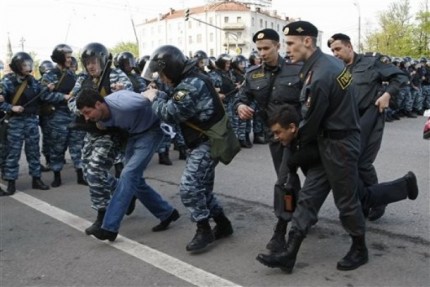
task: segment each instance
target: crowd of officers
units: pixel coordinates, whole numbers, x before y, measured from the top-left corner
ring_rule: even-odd
[[[242,148],[250,148],[255,144],[268,144],[277,176],[274,188],[274,207],[277,220],[273,235],[266,246],[270,255],[261,254],[256,258],[265,265],[291,271],[300,245],[309,227],[317,221],[317,213],[325,198],[316,198],[312,184],[323,188],[326,195],[332,188],[343,226],[351,236],[353,243],[350,251],[338,264],[339,270],[352,270],[367,262],[367,252],[364,235],[364,216],[374,221],[384,214],[386,204],[406,198],[415,199],[416,179],[412,172],[401,179],[403,185],[392,189],[407,192],[393,199],[378,200],[379,204],[368,204],[369,187],[377,188],[378,180],[373,164],[381,145],[384,123],[404,116],[414,118],[430,107],[430,61],[424,58],[417,61],[407,58],[391,58],[378,54],[358,54],[354,52],[349,37],[343,34],[334,34],[327,44],[336,58],[323,54],[314,44],[318,31],[310,22],[298,21],[284,27],[283,33],[287,40],[287,57],[281,57],[279,53],[279,34],[271,29],[263,29],[252,37],[257,49],[250,56],[222,54],[217,57],[209,57],[205,51],[197,51],[191,59],[186,58],[175,46],[162,46],[151,55],[136,59],[131,52],[123,52],[113,57],[101,43],[90,43],[83,48],[80,57],[84,72],[77,74],[78,61],[73,57],[71,47],[61,43],[52,50],[51,61],[43,61],[39,68],[41,79],[37,80],[32,76],[33,61],[29,53],[19,52],[12,57],[10,65],[12,72],[4,76],[0,83],[0,109],[3,113],[7,129],[1,142],[1,178],[7,182],[7,189],[0,191],[0,196],[14,195],[19,171],[19,161],[24,143],[33,188],[45,190],[51,188],[41,180],[41,171],[53,171],[52,188],[62,185],[61,173],[65,162],[65,154],[68,148],[77,176],[77,183],[88,186],[92,208],[97,211],[96,221],[84,231],[103,240],[115,240],[120,224],[113,230],[105,230],[106,212],[116,190],[124,165],[124,149],[128,132],[116,127],[106,129],[80,114],[75,102],[83,90],[93,89],[102,97],[126,90],[141,94],[150,100],[154,112],[162,121],[163,138],[157,150],[160,164],[172,165],[169,155],[172,141],[182,160],[187,160],[180,188],[181,200],[190,212],[192,221],[197,223],[196,235],[187,246],[187,251],[199,251],[215,240],[233,234],[233,227],[213,194],[214,170],[218,162],[211,161],[208,140],[188,127],[187,121],[213,125],[213,116],[224,110]],[[297,127],[300,146],[311,145],[319,152],[317,168],[306,168],[308,184],[304,185],[303,198],[307,197],[307,203],[315,201],[311,207],[300,201],[300,182],[291,187],[295,172],[302,164],[293,167],[290,159],[297,146],[288,141],[284,142],[273,131],[279,121],[273,118],[285,104],[301,117]],[[179,217],[178,211],[169,205],[169,214],[159,218],[161,222],[152,231],[163,231]],[[127,216],[134,211],[136,196],[128,198]],[[293,205],[285,200],[288,186],[294,190]],[[46,166],[41,165],[39,125],[42,132],[42,153],[46,160]],[[336,150],[347,149],[349,158],[340,158]],[[292,220],[294,224],[287,242],[285,238],[288,224]],[[354,199],[362,184],[361,203]],[[217,225],[212,230],[209,224],[211,217]],[[293,210],[296,204],[301,208],[298,216]],[[341,172],[342,168],[350,171],[346,176]],[[115,175],[109,171],[114,167]],[[152,77],[156,72],[159,78]],[[352,90],[357,96],[354,100]],[[331,150],[331,154],[322,150]]]

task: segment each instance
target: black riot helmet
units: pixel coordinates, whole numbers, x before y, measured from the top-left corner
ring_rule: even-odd
[[[177,47],[170,45],[163,45],[155,50],[151,56],[149,61],[146,65],[143,73],[143,77],[148,80],[153,80],[153,73],[163,74],[176,85],[180,82],[187,61],[184,55]]]
[[[195,52],[193,56],[193,58],[198,59],[196,60],[201,60],[208,59],[208,57],[207,53],[201,50],[199,50]]]
[[[125,72],[129,72],[136,67],[136,62],[135,58],[133,54],[129,52],[121,52],[117,57],[117,59],[116,60],[118,64],[118,68]],[[127,67],[131,68],[127,71],[124,69]]]
[[[55,47],[51,56],[52,61],[53,61],[58,64],[63,65],[65,65],[64,64],[66,60],[66,54],[72,54],[73,51],[71,47],[65,44],[60,44],[56,46]]]
[[[41,62],[39,66],[39,72],[42,77],[47,71],[48,71],[52,69],[54,69],[54,65],[51,61],[47,60],[45,60]]]
[[[256,60],[256,59],[260,59],[262,58],[259,55],[257,51],[253,51],[250,55],[248,60],[249,60],[250,65],[252,66],[257,65]],[[260,61],[261,64],[261,59]]]
[[[216,65],[219,69],[224,70],[226,66],[226,62],[230,61],[231,63],[232,58],[229,54],[223,53],[218,56],[215,62]]]
[[[72,56],[71,59],[71,68],[75,70],[74,71],[78,70],[79,66],[78,68],[78,62],[76,58]]]
[[[235,69],[242,69],[246,67],[248,62],[246,58],[242,55],[237,55],[232,58],[232,61],[231,66]],[[243,67],[238,66],[242,63],[243,65]]]
[[[136,69],[139,74],[142,73],[147,62],[149,61],[150,57],[149,55],[145,55],[145,56],[140,57],[142,58],[137,59],[137,65]]]
[[[110,60],[112,56],[111,54],[110,54],[105,46],[99,43],[93,42],[95,43],[90,43],[85,46],[82,51],[81,56],[81,61],[86,70],[86,64],[88,59],[93,58],[93,57],[98,59],[101,67],[103,70],[109,59]]]
[[[29,54],[25,52],[18,52],[12,57],[11,62],[9,65],[13,72],[20,75],[25,75],[27,74],[23,74],[24,70],[30,73],[32,72],[33,68],[33,60]]]

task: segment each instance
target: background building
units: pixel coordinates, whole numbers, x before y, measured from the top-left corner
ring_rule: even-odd
[[[265,28],[275,29],[281,35],[281,55],[285,55],[285,48],[282,38],[282,28],[292,20],[284,14],[280,15],[277,11],[263,8],[271,1],[267,1],[242,1],[256,3],[252,4],[232,1],[218,1],[202,6],[179,10],[170,9],[167,13],[161,14],[155,19],[147,19],[144,23],[136,24],[136,29],[139,42],[139,55],[150,55],[157,47],[168,44],[176,46],[182,50],[184,54],[191,57],[198,50],[204,50],[210,56],[217,56],[222,53],[248,55],[256,48],[252,40],[253,35],[258,31]],[[256,5],[260,2],[265,5]]]

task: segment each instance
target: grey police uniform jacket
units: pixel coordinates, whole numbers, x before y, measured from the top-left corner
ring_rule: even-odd
[[[352,84],[356,90],[355,96],[359,109],[361,115],[369,106],[374,104],[378,97],[382,95],[384,91],[388,92],[393,97],[397,96],[401,86],[405,85],[408,81],[408,77],[404,72],[394,65],[390,63],[385,63],[384,56],[377,54],[359,54],[355,53],[353,62],[351,65],[347,66],[352,75]],[[388,86],[383,87],[383,82],[388,82]]]
[[[265,120],[268,114],[273,112],[276,107],[283,104],[290,104],[295,106],[299,112],[300,103],[299,98],[301,85],[300,84],[299,72],[302,66],[301,64],[286,63],[285,59],[279,56],[277,66],[272,69],[263,64],[252,68],[248,70],[245,76],[245,83],[238,93],[238,97],[234,104],[235,109],[237,112],[237,107],[241,104],[249,105],[255,101],[258,107],[262,112],[262,116]]]
[[[303,119],[300,125],[299,133],[302,144],[310,143],[325,132],[337,132],[360,131],[358,110],[353,93],[353,89],[350,87],[352,79],[351,75],[342,62],[334,57],[329,55],[325,54],[318,48],[316,52],[305,62],[301,73],[303,86],[300,98],[302,105],[302,113]]]

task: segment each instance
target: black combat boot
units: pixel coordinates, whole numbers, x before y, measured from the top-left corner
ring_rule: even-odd
[[[266,246],[267,249],[274,253],[280,252],[286,249],[286,242],[285,237],[288,224],[288,221],[286,221],[278,217],[278,221],[274,229],[274,233],[272,237]]]
[[[16,191],[15,180],[9,180],[8,183],[7,190],[6,190],[9,194],[10,195],[14,194]]]
[[[178,147],[179,155],[179,160],[186,160],[187,156],[187,151],[185,147],[180,147],[179,149]]]
[[[89,227],[85,229],[85,233],[88,235],[90,235],[94,233],[97,229],[101,228],[104,218],[106,211],[106,209],[104,208],[100,208],[97,212],[97,217],[95,222]]]
[[[175,209],[174,209],[171,214],[168,218],[162,221],[157,225],[152,228],[152,231],[155,232],[163,231],[167,229],[171,222],[176,221],[180,216],[177,210]]]
[[[83,170],[81,169],[76,169],[77,177],[77,183],[79,184],[88,186],[88,184],[86,180],[84,179]]]
[[[368,220],[371,221],[375,221],[382,217],[384,215],[386,207],[386,205],[381,205],[370,209],[369,213],[368,214]]]
[[[252,147],[253,145],[250,138],[250,134],[248,133],[246,133],[245,136],[245,141],[249,147]]]
[[[233,235],[233,229],[230,220],[226,217],[224,213],[222,213],[218,215],[213,217],[214,221],[215,221],[216,225],[213,230],[213,233],[215,240],[230,236],[232,233]]]
[[[414,200],[417,198],[418,194],[418,190],[417,179],[414,173],[410,171],[402,178],[405,178],[407,182],[408,192],[408,198],[412,200]]]
[[[8,183],[7,189],[6,191],[4,190],[0,187],[0,196],[8,196],[12,195],[16,192],[15,181],[13,180],[9,180]]]
[[[50,189],[49,186],[45,185],[41,179],[40,177],[33,177],[32,183],[32,187],[33,189],[48,190]]]
[[[240,139],[239,142],[241,147],[246,148],[251,148],[252,146],[252,145],[249,141],[249,143],[245,140],[247,139]]]
[[[380,210],[380,206],[384,211],[386,205],[391,203],[400,201],[408,198],[412,200],[416,199],[418,195],[418,188],[416,176],[413,172],[409,171],[406,175],[402,177],[392,181],[383,183],[376,186],[371,186],[367,187],[368,191],[367,196],[362,203],[364,210],[370,209],[374,216],[376,211]],[[370,218],[370,213],[369,215],[369,220],[376,220],[375,217]]]
[[[52,187],[59,187],[62,183],[61,178],[61,174],[58,170],[58,172],[54,172],[54,179],[52,183],[51,184]]]
[[[288,273],[291,273],[296,261],[297,254],[299,250],[301,244],[305,236],[300,232],[298,230],[292,229],[289,233],[287,245],[285,250],[279,253],[272,253],[268,255],[266,254],[258,254],[256,259],[262,264],[272,268],[279,268]]]
[[[118,234],[118,232],[112,232],[104,229],[100,227],[95,227],[89,235],[93,235],[94,236],[98,239],[103,241],[104,240],[108,240],[112,242],[115,241],[116,238]]]
[[[254,133],[254,138],[253,143],[256,144],[266,144],[267,142],[265,138],[264,134],[260,133],[256,133],[255,135]]]
[[[196,233],[192,240],[187,244],[186,249],[188,251],[199,251],[203,249],[215,240],[208,219],[207,219],[197,222],[197,228]]]
[[[350,249],[346,256],[340,260],[337,264],[337,269],[344,271],[353,270],[368,262],[368,250],[365,243],[365,236],[363,235],[361,236],[351,236],[352,240],[352,244]]]
[[[165,151],[165,152],[158,153],[159,157],[159,164],[171,166],[169,165],[172,165],[172,162],[169,157],[169,151]]]
[[[115,173],[115,177],[118,178],[119,178],[124,167],[123,163],[121,162],[117,162],[119,163],[114,164]]]

